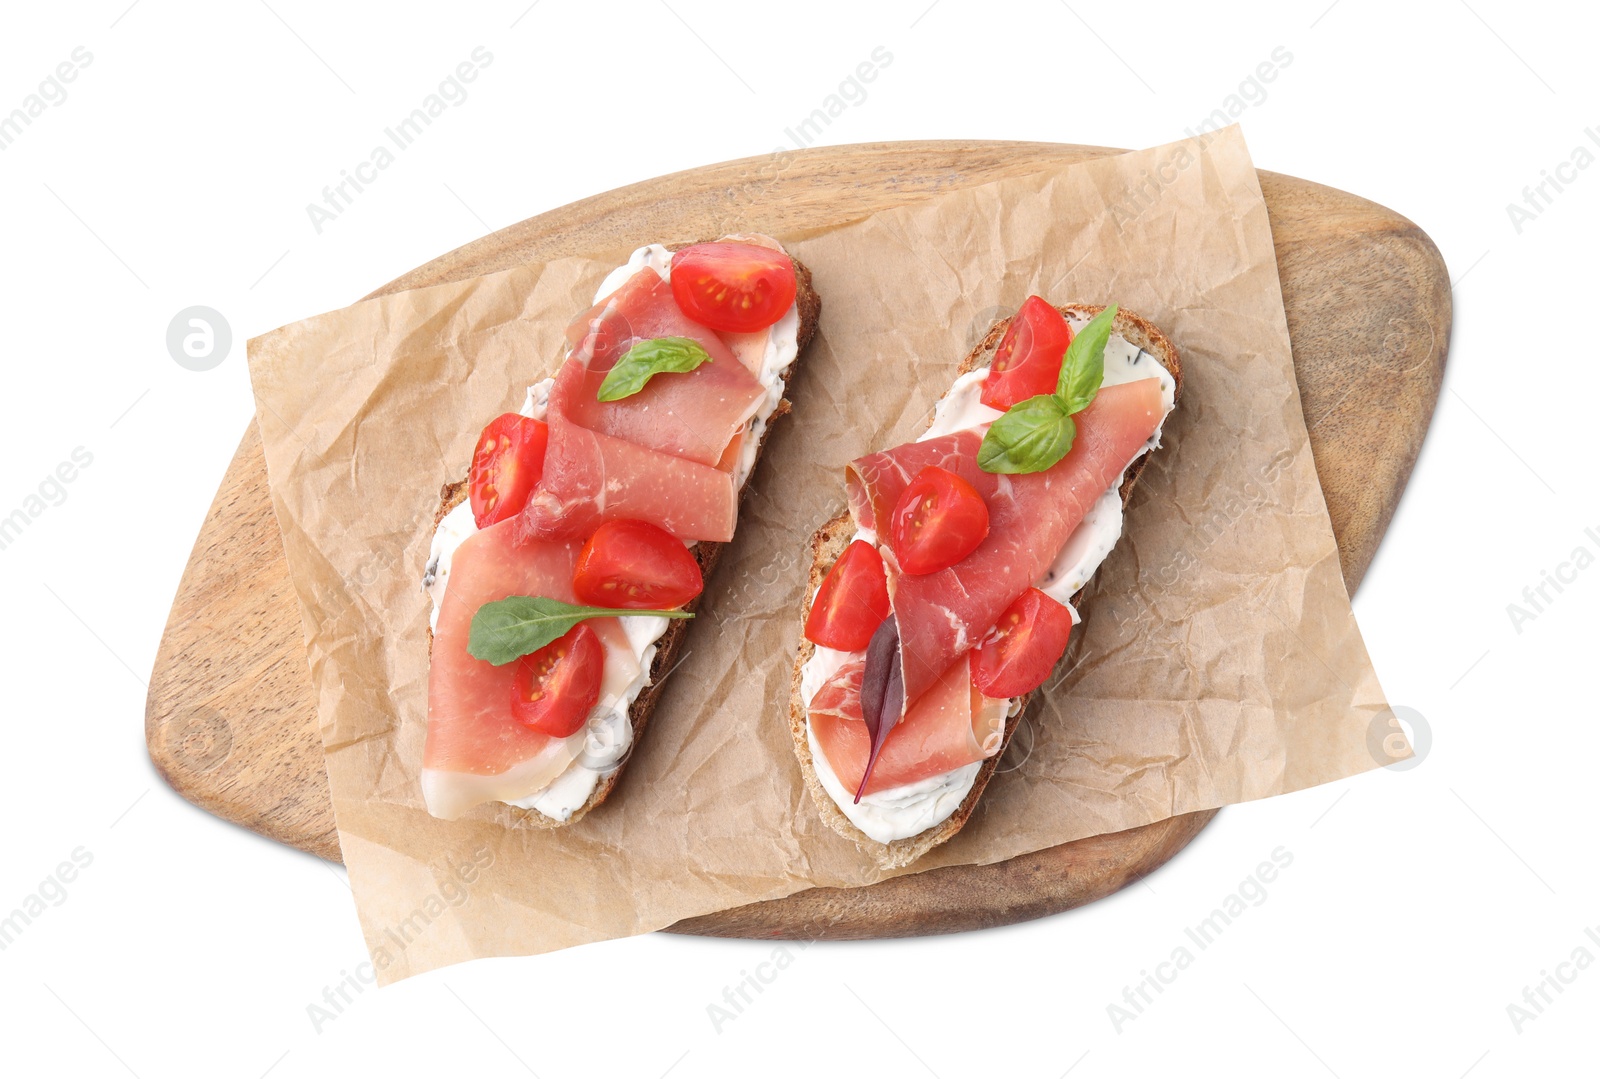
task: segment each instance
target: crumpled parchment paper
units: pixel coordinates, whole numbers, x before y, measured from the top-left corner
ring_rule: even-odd
[[[657,929],[680,919],[821,885],[862,886],[881,876],[855,848],[821,823],[801,783],[785,715],[811,531],[843,507],[842,467],[853,457],[913,438],[988,324],[1035,292],[1057,302],[1118,302],[1159,324],[1182,352],[1185,394],[1132,501],[1122,541],[1091,586],[1069,667],[1026,719],[1027,759],[997,775],[964,832],[911,868],[992,862],[1074,839],[1318,784],[1375,767],[1366,731],[1385,703],[1351,611],[1299,404],[1266,207],[1242,136],[1233,130],[951,193],[791,240],[824,299],[821,329],[791,384],[792,415],[775,429],[680,664],[615,794],[575,827],[551,831],[520,827],[504,808],[448,824],[425,813],[417,781],[426,724],[428,598],[419,589],[440,484],[463,475],[478,431],[560,363],[564,328],[628,251],[611,250],[379,298],[278,329],[250,342],[249,359],[275,506],[302,611],[342,849],[365,935],[382,982],[474,957],[533,953]]]

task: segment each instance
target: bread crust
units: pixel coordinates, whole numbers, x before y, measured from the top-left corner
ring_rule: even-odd
[[[806,787],[823,820],[836,832],[852,841],[884,870],[904,868],[958,833],[971,816],[982,793],[995,772],[1035,694],[1013,699],[1007,713],[1002,748],[984,761],[968,793],[954,813],[943,822],[914,835],[884,844],[872,839],[856,827],[830,797],[817,776],[806,732],[807,710],[801,691],[802,670],[816,647],[804,636],[803,627],[818,588],[855,533],[854,522],[847,511],[825,523],[811,538],[813,558],[800,624],[802,629],[792,674],[789,708],[790,731]],[[1182,364],[1176,347],[1155,325],[1136,313],[1120,309],[1112,325],[1115,332],[1154,356],[1171,373],[1175,384],[1174,403],[1182,395]],[[961,363],[958,374],[967,374],[986,363],[1012,320],[999,319]],[[1152,454],[1145,453],[1127,470],[1120,492],[1124,507]],[[1089,318],[1103,310],[1104,306],[1071,304],[1056,308],[1065,316]],[[1075,606],[1082,596],[1082,589],[1071,598]]]
[[[628,713],[634,744],[638,745],[664,687],[666,674],[677,664],[693,619],[674,619],[656,643],[656,652],[650,667],[648,684],[633,701]],[[796,357],[783,377],[783,394],[766,423],[754,460],[757,465],[778,420],[792,410],[786,393],[803,354],[817,331],[822,302],[813,285],[811,270],[791,255],[797,278],[796,304],[799,320]],[[615,788],[627,763],[626,756],[613,771],[600,778],[589,798],[564,821],[546,815],[536,810],[506,805],[520,824],[539,829],[555,829],[575,824],[606,799]],[[468,482],[466,478],[442,486],[433,526],[436,531],[444,516],[468,498]],[[722,543],[699,542],[691,549],[704,580],[709,581],[721,556]],[[696,612],[704,596],[703,592],[684,607],[687,611]],[[740,493],[741,505],[750,487],[749,476]]]

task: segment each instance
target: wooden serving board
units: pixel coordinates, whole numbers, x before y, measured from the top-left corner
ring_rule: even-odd
[[[173,788],[201,808],[264,835],[335,861],[340,856],[298,611],[269,497],[260,437],[254,424],[246,432],[206,519],[176,596],[150,681],[145,730],[152,761]],[[1262,171],[1304,411],[1347,582],[1353,592],[1370,562],[1412,469],[1440,389],[1451,324],[1451,294],[1445,264],[1430,238],[1407,219],[1370,201],[1304,180]],[[522,263],[649,242],[689,242],[745,228],[781,235],[832,224],[951,190],[1121,152],[1100,147],[1010,142],[907,142],[828,147],[718,164],[639,183],[539,215],[468,244],[382,287],[375,295],[480,275]],[[1005,924],[1069,909],[1109,894],[1165,863],[1216,814],[1209,811],[1083,840],[989,866],[949,866],[858,889],[821,889],[678,923],[674,930],[732,936],[858,938],[917,935]]]

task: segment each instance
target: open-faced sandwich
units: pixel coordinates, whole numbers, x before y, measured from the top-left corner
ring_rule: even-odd
[[[774,421],[789,410],[784,395],[797,356],[815,332],[820,306],[807,270],[767,236],[738,235],[672,252],[657,244],[641,248],[599,286],[595,301],[566,331],[571,348],[555,376],[529,388],[521,412],[501,415],[483,429],[466,480],[444,486],[423,586],[433,601],[428,720],[421,785],[429,813],[450,820],[486,803],[508,803],[529,824],[548,828],[573,823],[606,798],[652,713],[665,679],[678,659],[702,586],[736,527],[739,499]]]
[[[813,567],[788,711],[794,746],[812,798],[826,822],[888,868],[905,866],[957,833],[970,816],[1027,704],[1061,659],[1079,617],[1073,602],[1121,534],[1124,504],[1178,397],[1182,373],[1174,345],[1143,317],[1113,307],[1051,304],[1031,296],[1014,317],[998,322],[968,357],[919,440],[854,460],[846,471],[849,511],[824,525],[812,538]]]

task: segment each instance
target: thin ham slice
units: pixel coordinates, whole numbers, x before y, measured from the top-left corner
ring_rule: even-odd
[[[1090,407],[1074,417],[1078,431],[1071,452],[1053,467],[1042,472],[1010,476],[986,473],[975,462],[982,433],[969,430],[859,458],[850,465],[847,478],[850,509],[858,526],[878,533],[907,484],[924,466],[936,464],[962,476],[982,494],[989,508],[990,532],[981,545],[954,567],[918,577],[899,573],[887,544],[883,545],[893,612],[900,628],[901,656],[907,703],[915,702],[995,624],[1004,609],[1044,573],[1093,503],[1111,487],[1159,425],[1165,412],[1158,380],[1147,380],[1102,387]]]
[[[863,794],[870,794],[943,774],[993,755],[1002,746],[1006,701],[985,697],[971,681],[969,660],[965,657],[954,663],[912,705],[905,717],[889,732]],[[865,663],[859,659],[846,663],[818,689],[809,706],[810,728],[833,773],[848,792],[857,790],[870,755],[871,741],[863,716],[859,694]]]
[[[738,333],[719,331],[719,335],[743,366],[754,376],[758,378],[761,372],[768,343],[773,330],[769,327],[758,331],[747,333]]]
[[[647,266],[569,328],[569,339],[577,337],[573,350],[556,378],[558,387],[565,386],[568,418],[581,427],[698,463],[715,465],[731,440],[757,410],[766,393],[754,374],[717,333],[690,320],[677,306],[668,283]],[[639,392],[614,402],[599,402],[597,392],[611,366],[635,343],[659,337],[683,337],[698,342],[711,358],[693,371],[658,374]]]
[[[536,595],[572,603],[571,579],[579,545],[575,542],[517,543],[513,518],[470,535],[452,555],[451,573],[434,636],[429,675],[429,712],[421,782],[428,809],[436,818],[455,819],[481,803],[524,799],[548,786],[583,750],[585,731],[564,739],[550,738],[515,719],[510,709],[515,663],[497,667],[467,653],[471,620],[481,605],[513,595]],[[589,620],[607,650],[600,702],[619,699],[639,673],[639,664],[616,618]]]
[[[570,419],[570,396],[579,382],[558,378],[546,410],[549,435],[541,481],[519,518],[523,535],[536,538],[585,538],[606,520],[629,518],[647,521],[668,531],[681,540],[724,542],[732,538],[737,518],[738,492],[731,472],[710,464],[696,462],[582,426]]]
[[[522,514],[522,535],[538,538],[585,537],[606,520],[630,518],[657,524],[685,542],[731,540],[737,519],[738,491],[733,476],[745,425],[758,408],[766,391],[716,333],[689,320],[678,308],[667,283],[653,270],[646,267],[569,328],[568,337],[575,343],[552,388],[547,413],[549,437],[541,483]],[[698,341],[712,358],[692,372],[657,375],[641,392],[617,402],[599,402],[596,394],[606,372],[634,341],[660,336],[683,336]]]

